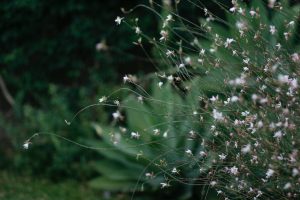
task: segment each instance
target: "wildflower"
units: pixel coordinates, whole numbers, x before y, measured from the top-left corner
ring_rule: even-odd
[[[138,139],[140,138],[140,134],[137,132],[131,132],[131,138]]]
[[[236,11],[236,7],[233,7],[229,9],[229,11],[234,13]]]
[[[23,147],[26,151],[29,147],[30,143],[29,141],[25,141],[23,145]]]
[[[117,111],[112,114],[112,115],[115,120],[122,119],[123,119],[123,117],[119,111],[117,109]]]
[[[174,167],[172,170],[173,175],[174,174],[178,174],[180,172]]]
[[[268,2],[268,6],[269,8],[273,8],[276,2],[276,0],[269,0]]]
[[[99,51],[106,51],[108,49],[108,45],[107,47],[105,40],[102,40],[102,41],[96,44],[96,50]]]
[[[167,78],[169,82],[172,82],[174,78],[172,75],[169,75]]]
[[[159,88],[161,88],[163,84],[163,82],[159,82],[158,85]]]
[[[199,153],[200,157],[204,157],[207,156],[207,153],[203,151],[200,151]]]
[[[290,21],[287,25],[289,27],[294,27],[295,23],[294,21]]]
[[[293,55],[292,53],[292,60],[295,62],[300,62],[300,55],[298,53],[294,53]]]
[[[218,94],[217,96],[212,96],[210,99],[211,102],[216,102],[219,98]]]
[[[159,33],[161,34],[161,38],[158,40],[162,41],[166,41],[168,37],[168,32],[164,30],[163,30]]]
[[[106,101],[107,99],[107,97],[106,96],[102,96],[99,100],[99,103],[102,103]]]
[[[120,25],[122,21],[124,18],[122,18],[118,16],[117,17],[115,20],[116,24],[119,25]]]
[[[234,166],[230,168],[230,173],[234,175],[237,175],[238,173],[238,168],[235,166]]]
[[[139,27],[135,27],[135,33],[139,35],[139,34],[143,33],[142,32]]]
[[[224,120],[224,118],[222,113],[217,111],[216,109],[213,109],[213,118],[218,121],[220,121]]]
[[[216,181],[211,181],[210,184],[213,188],[217,183]]]
[[[170,187],[170,184],[168,183],[161,183],[160,182],[161,186],[162,189],[166,187]]]
[[[283,188],[285,190],[290,189],[292,186],[293,185],[289,182],[285,184]]]
[[[274,175],[274,172],[276,172],[272,169],[268,169],[266,173],[266,177],[267,179]]]
[[[257,13],[253,10],[252,10],[249,12],[252,17],[254,17],[256,14]]]
[[[223,152],[222,154],[218,155],[220,160],[222,160],[222,161],[226,159],[227,155],[226,156]]]
[[[159,135],[160,134],[160,130],[159,129],[155,129],[153,130],[154,134],[155,135]]]
[[[282,138],[283,134],[281,131],[276,131],[278,132],[275,132],[273,137],[278,139]]]
[[[139,96],[137,97],[138,101],[138,102],[143,103],[143,96]]]
[[[172,15],[169,14],[166,19],[167,22],[172,21],[173,18]]]
[[[275,34],[276,30],[275,26],[271,25],[270,26],[270,32],[273,36]]]
[[[292,176],[294,177],[298,175],[299,174],[299,170],[297,168],[293,168],[292,171]]]
[[[245,154],[250,152],[251,150],[251,144],[248,144],[244,146],[241,150],[242,153]]]
[[[168,49],[166,53],[167,57],[175,56],[175,55],[174,51],[169,50]]]
[[[184,152],[186,153],[190,156],[192,156],[193,155],[191,150],[189,149],[188,149]]]
[[[234,42],[235,42],[235,40],[231,38],[227,38],[225,43],[224,44],[224,45],[227,49],[228,45],[229,47],[231,43]]]
[[[179,68],[184,68],[186,66],[182,63],[180,64],[179,64],[178,68],[181,69]]]
[[[201,55],[203,56],[205,53],[205,49],[201,49],[200,54]]]

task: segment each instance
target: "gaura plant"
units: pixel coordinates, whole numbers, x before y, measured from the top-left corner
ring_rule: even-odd
[[[180,192],[182,199],[195,197],[210,199],[209,195],[214,194],[223,199],[298,199],[300,194],[299,177],[299,148],[300,144],[299,125],[299,90],[298,81],[300,73],[299,19],[300,11],[299,5],[284,1],[271,0],[267,1],[255,0],[248,2],[233,0],[229,7],[221,1],[211,1],[225,12],[227,18],[223,19],[208,9],[201,0],[172,1],[164,1],[163,6],[151,0],[149,5],[138,5],[132,10],[123,13],[130,13],[143,8],[150,10],[161,20],[161,28],[158,36],[153,37],[147,36],[139,25],[139,19],[132,20],[126,17],[116,17],[116,25],[126,25],[133,29],[138,38],[134,43],[149,55],[144,46],[145,42],[153,45],[153,56],[149,58],[158,71],[146,77],[138,77],[131,75],[124,75],[124,83],[129,86],[120,90],[128,92],[128,97],[120,102],[115,100],[114,96],[102,97],[97,105],[115,106],[117,110],[113,114],[113,127],[106,127],[93,122],[93,126],[101,137],[101,141],[89,141],[90,146],[100,146],[98,151],[107,158],[98,163],[96,167],[103,176],[91,182],[96,187],[114,190],[132,191],[132,199],[138,193],[161,189],[167,193],[171,191]],[[205,14],[198,22],[190,21],[179,14],[181,4],[190,4]],[[28,149],[29,139],[24,147]]]

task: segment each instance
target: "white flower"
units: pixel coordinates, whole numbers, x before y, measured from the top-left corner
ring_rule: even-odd
[[[219,99],[218,95],[216,96],[212,96],[210,99],[210,101],[214,102],[218,100]]]
[[[159,82],[158,85],[159,88],[161,88],[163,84],[163,82]]]
[[[269,0],[268,2],[268,6],[271,8],[273,8],[276,2],[276,0]]]
[[[294,177],[298,175],[299,174],[299,170],[297,168],[293,168],[292,173],[293,178]]]
[[[173,175],[174,174],[178,173],[178,170],[174,167],[172,170]]]
[[[251,150],[251,144],[248,144],[244,146],[241,150],[242,153],[245,154],[250,152]]]
[[[283,136],[283,133],[280,131],[276,131],[278,132],[275,132],[273,137],[279,139]]]
[[[166,19],[167,22],[172,21],[172,15],[169,14]]]
[[[244,117],[249,115],[251,113],[249,111],[245,111],[241,113],[242,117],[243,115]]]
[[[203,151],[200,151],[199,153],[201,157],[203,157],[207,156],[207,153]]]
[[[99,100],[99,103],[102,103],[106,101],[107,99],[107,97],[106,96],[102,96]]]
[[[274,175],[274,172],[276,172],[272,169],[268,169],[266,173],[266,177],[267,179]]]
[[[159,135],[160,134],[160,130],[159,129],[155,129],[153,130],[154,134],[155,135]]]
[[[29,148],[30,142],[29,141],[25,141],[23,145],[23,148],[27,150]]]
[[[139,139],[140,135],[138,132],[131,132],[131,138],[138,139]]]
[[[191,150],[189,149],[188,149],[184,152],[191,156],[192,155],[193,155]]]
[[[161,184],[161,188],[169,187],[171,185],[168,183],[159,183]]]
[[[216,185],[218,183],[215,181],[211,181],[210,184],[212,187]]]
[[[118,16],[117,17],[115,20],[115,22],[118,24],[116,25],[120,25],[122,21],[124,18],[122,18]]]
[[[295,62],[300,62],[300,55],[298,53],[294,53],[293,55],[292,53],[292,60]]]
[[[236,7],[233,7],[228,10],[231,12],[235,12],[236,11]]]
[[[168,37],[168,32],[164,30],[163,29],[160,33],[161,35],[160,41],[164,41],[162,40],[166,41]]]
[[[232,96],[230,100],[232,101],[230,102],[237,102],[239,99],[240,98],[236,96]]]
[[[227,48],[232,42],[235,42],[235,40],[231,38],[227,38],[225,44],[224,42],[224,46]]]
[[[117,110],[116,112],[112,113],[112,115],[115,120],[122,119],[122,117],[121,113]]]
[[[287,26],[292,27],[296,24],[295,23],[294,21],[290,21]]]
[[[230,173],[234,175],[237,175],[238,173],[238,168],[235,166],[234,166],[230,168]]]
[[[252,10],[249,12],[252,17],[256,15],[256,12],[253,10]]]
[[[205,49],[201,49],[200,54],[200,55],[204,55],[205,53]]]
[[[108,49],[108,45],[107,47],[105,40],[102,40],[102,41],[96,44],[96,50],[99,51],[104,51]]]
[[[174,51],[169,50],[168,49],[166,53],[167,57],[175,56],[175,55]]]
[[[291,189],[291,185],[292,186],[290,182],[289,182],[285,184],[283,188],[285,190],[289,189],[290,187]]]
[[[226,156],[223,152],[222,154],[218,155],[220,160],[225,160],[227,156],[227,154]]]
[[[274,35],[276,31],[276,27],[272,25],[270,25],[270,32],[273,36]]]
[[[182,63],[180,64],[179,64],[178,68],[181,69],[179,68],[184,68],[186,66]]]
[[[135,33],[139,35],[139,34],[143,33],[142,32],[139,27],[135,27]]]
[[[220,121],[224,120],[224,118],[222,113],[217,111],[216,109],[213,109],[213,118],[218,121]]]
[[[167,78],[169,82],[172,82],[174,78],[172,75],[169,75]]]

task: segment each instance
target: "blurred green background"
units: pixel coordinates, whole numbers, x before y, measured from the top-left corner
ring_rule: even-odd
[[[115,21],[116,16],[121,15],[120,7],[129,8],[140,3],[148,3],[148,1],[134,0],[113,0],[109,1],[91,0],[87,1],[81,0],[51,0],[47,1],[33,0],[2,0],[0,4],[0,38],[1,42],[0,55],[0,81],[1,85],[0,96],[0,199],[24,200],[37,199],[129,199],[131,194],[122,191],[127,191],[126,187],[134,182],[125,176],[122,180],[118,179],[112,182],[104,177],[104,172],[113,173],[110,166],[119,166],[123,168],[132,167],[132,171],[124,171],[124,174],[129,174],[142,167],[133,165],[127,161],[123,154],[117,155],[113,154],[109,155],[95,151],[84,149],[53,137],[38,137],[26,152],[22,147],[24,141],[37,131],[53,132],[78,142],[86,143],[102,140],[93,121],[103,125],[110,125],[113,109],[100,107],[86,111],[80,115],[71,126],[66,126],[64,119],[70,119],[80,108],[97,102],[100,97],[120,88],[124,74],[136,73],[141,74],[152,72],[154,68],[146,58],[145,54],[132,43],[137,38],[127,26],[116,27]],[[142,9],[137,9],[130,17],[142,16],[142,30],[150,35],[159,34],[157,18],[152,14]],[[197,13],[190,4],[182,9],[182,15],[186,15],[190,20],[197,21],[197,16],[204,13]],[[166,195],[170,198],[177,198],[178,192],[174,190],[166,194],[158,194],[154,190],[142,199],[151,199],[155,196],[164,200]],[[101,42],[108,47],[98,51],[96,45]],[[151,51],[150,47],[145,46],[147,50]],[[195,15],[190,14],[195,11]]]

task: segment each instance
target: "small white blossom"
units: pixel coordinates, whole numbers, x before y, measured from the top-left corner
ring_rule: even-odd
[[[177,169],[174,167],[172,170],[173,175],[174,174],[178,174],[179,173]]]
[[[193,155],[191,150],[189,149],[188,149],[184,152],[186,153],[190,156],[192,156]]]
[[[224,120],[224,118],[222,113],[217,111],[216,109],[213,109],[213,118],[218,121],[220,121]]]
[[[279,139],[281,139],[283,135],[282,131],[278,131],[276,132],[275,132],[273,137]]]
[[[162,189],[166,187],[170,187],[170,184],[168,183],[161,183],[160,182],[161,186]]]
[[[26,151],[29,147],[30,143],[29,141],[25,141],[23,145],[23,147]]]
[[[252,17],[254,17],[256,14],[257,13],[253,10],[252,10],[249,12]]]
[[[106,96],[102,96],[99,100],[99,103],[102,103],[106,101],[107,99],[107,97]]]
[[[270,32],[273,36],[274,35],[276,31],[276,27],[274,25],[270,25]]]
[[[241,150],[242,153],[245,154],[250,152],[251,150],[251,144],[248,144],[244,146]]]
[[[268,0],[268,6],[271,8],[273,8],[276,2],[276,0]]]
[[[266,173],[266,177],[267,179],[273,176],[275,172],[273,169],[268,169]]]
[[[159,82],[158,85],[159,88],[161,88],[163,84],[163,82]]]
[[[139,34],[143,33],[142,32],[139,27],[135,27],[135,33],[139,35]]]
[[[168,37],[168,32],[164,30],[163,30],[160,32],[161,36],[160,41],[166,41]]]
[[[235,42],[235,40],[231,38],[227,38],[225,43],[224,44],[224,45],[227,49],[228,45],[229,47],[231,43],[234,42]]]
[[[138,139],[139,139],[140,135],[138,132],[131,132],[131,138]]]
[[[124,18],[122,18],[118,16],[117,17],[115,20],[115,22],[118,24],[116,25],[120,25],[122,21]]]
[[[218,155],[220,160],[225,160],[227,156],[227,154],[226,156],[223,152],[222,154]]]
[[[285,184],[283,188],[285,190],[290,189],[292,186],[293,185],[289,182]]]
[[[238,168],[235,166],[234,166],[230,168],[230,173],[234,175],[237,175],[238,173]]]

